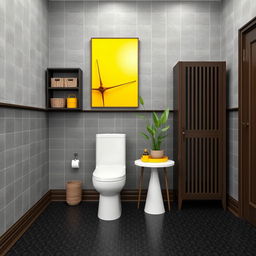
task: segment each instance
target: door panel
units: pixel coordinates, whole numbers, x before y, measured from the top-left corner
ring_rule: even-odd
[[[256,127],[256,94],[256,35],[255,37],[255,41],[250,42],[250,58],[249,62],[250,64],[250,77],[251,99],[250,121],[251,124],[250,127],[251,142],[250,140],[250,159],[249,180],[249,201],[250,207],[256,209],[256,155],[256,131],[255,133]]]
[[[247,29],[241,36],[243,56],[241,64],[242,77],[240,87],[240,105],[241,109],[240,122],[240,132],[241,136],[240,141],[240,158],[240,177],[241,187],[240,191],[241,209],[241,215],[250,222],[256,226],[256,21],[254,27],[254,28]]]

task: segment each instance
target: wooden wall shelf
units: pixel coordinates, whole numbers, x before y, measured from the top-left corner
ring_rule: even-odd
[[[68,90],[71,91],[69,90],[73,91],[71,90],[76,91],[80,89],[76,87],[69,87],[71,88],[65,87],[58,87],[60,88],[56,87],[55,88],[53,87],[49,87],[48,90],[64,90],[64,91]]]
[[[46,71],[46,110],[51,111],[59,112],[64,111],[82,111],[83,107],[83,98],[82,89],[83,85],[82,76],[82,70],[79,68],[48,68]],[[71,95],[71,93],[76,95],[76,96],[78,100],[78,108],[73,109],[65,107],[66,108],[52,108],[50,103],[50,99],[53,98],[67,98],[70,93]],[[77,78],[77,87],[51,87],[51,78]]]

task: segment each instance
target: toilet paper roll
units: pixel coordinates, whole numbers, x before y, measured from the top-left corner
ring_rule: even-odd
[[[76,160],[72,160],[71,165],[71,167],[76,169],[79,168],[79,161],[77,158]]]

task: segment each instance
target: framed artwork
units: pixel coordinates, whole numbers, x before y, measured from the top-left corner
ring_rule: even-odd
[[[138,82],[139,52],[139,38],[92,38],[91,41],[91,107],[138,107]]]

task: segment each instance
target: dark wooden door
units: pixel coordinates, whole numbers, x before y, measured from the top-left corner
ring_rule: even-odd
[[[184,80],[182,84],[181,97],[181,138],[181,156],[182,162],[180,167],[181,175],[180,184],[181,194],[179,198],[179,208],[181,208],[182,200],[202,200],[217,199],[222,200],[224,209],[226,206],[226,175],[225,166],[226,157],[225,153],[226,105],[225,68],[225,62],[198,62],[184,63],[183,76]]]
[[[240,177],[241,187],[240,191],[241,211],[241,215],[250,222],[256,226],[256,21],[253,27],[242,35],[242,58],[241,62],[242,74],[242,80],[240,86],[240,137],[240,158]]]

